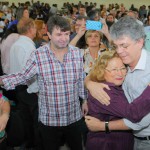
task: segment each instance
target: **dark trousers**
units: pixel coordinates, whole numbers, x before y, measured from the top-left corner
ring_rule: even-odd
[[[39,130],[41,138],[42,146],[42,150],[59,150],[60,145],[61,143],[62,137],[64,137],[66,142],[70,148],[72,150],[82,150],[82,144],[81,127],[81,120],[70,125],[63,127],[56,127],[46,126],[40,122],[39,125]]]
[[[25,147],[29,148],[30,147],[36,147],[38,144],[38,98],[37,94],[33,93],[29,94],[27,91],[27,86],[21,86],[23,85],[16,87],[16,96],[18,100],[18,107],[20,114],[21,117],[24,125],[25,133]]]
[[[6,141],[6,139],[4,139],[0,144],[0,150],[7,150]]]

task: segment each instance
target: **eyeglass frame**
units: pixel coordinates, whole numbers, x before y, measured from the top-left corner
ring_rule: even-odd
[[[118,71],[121,71],[121,73],[126,73],[127,72],[127,68],[125,67],[121,67],[123,68],[115,68],[110,70],[106,68],[104,69],[111,73],[114,71],[114,73],[118,73]]]

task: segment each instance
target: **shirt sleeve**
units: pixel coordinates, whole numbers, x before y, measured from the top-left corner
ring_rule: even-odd
[[[1,76],[4,86],[4,87],[6,90],[15,89],[16,86],[22,84],[26,84],[26,82],[28,82],[31,78],[35,76],[37,72],[37,66],[36,64],[34,50],[30,57],[22,71],[18,73],[14,74],[7,75],[3,76]]]
[[[122,94],[118,91],[114,90],[114,88],[108,91],[107,89],[106,91],[110,97],[111,98],[110,103],[110,105],[106,106],[107,105],[103,105],[95,99],[90,95],[90,100],[88,103],[94,112],[97,105],[99,107],[97,109],[101,112],[105,114],[113,115],[122,118],[126,118],[131,121],[134,122],[138,122],[146,115],[150,112],[150,86],[148,86],[144,91],[141,96],[140,96],[131,103],[129,104],[122,90]],[[118,94],[119,93],[121,94]]]
[[[150,125],[150,113],[144,117],[140,122],[136,123],[134,123],[127,119],[123,119],[123,120],[125,124],[125,125],[134,130],[140,130]]]

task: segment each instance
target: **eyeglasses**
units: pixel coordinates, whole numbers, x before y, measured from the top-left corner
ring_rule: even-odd
[[[127,70],[124,66],[123,68],[115,68],[110,70],[106,68],[104,69],[111,73],[115,74],[119,72],[119,71],[124,74],[128,71]]]

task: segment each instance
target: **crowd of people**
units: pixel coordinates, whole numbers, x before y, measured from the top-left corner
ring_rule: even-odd
[[[0,64],[0,83],[1,87],[0,100],[0,150],[60,150],[61,146],[66,145],[71,150],[148,150],[150,149],[150,90],[149,81],[150,47],[150,5],[147,9],[145,5],[135,9],[133,3],[128,11],[123,4],[111,4],[107,7],[103,4],[98,7],[96,3],[89,2],[82,3],[81,1],[77,4],[67,2],[63,4],[62,9],[58,11],[57,4],[51,5],[47,3],[33,2],[29,2],[19,3],[17,7],[13,2],[10,6],[8,2],[0,2]],[[90,21],[101,22],[102,27],[97,30],[87,30],[85,22]]]

